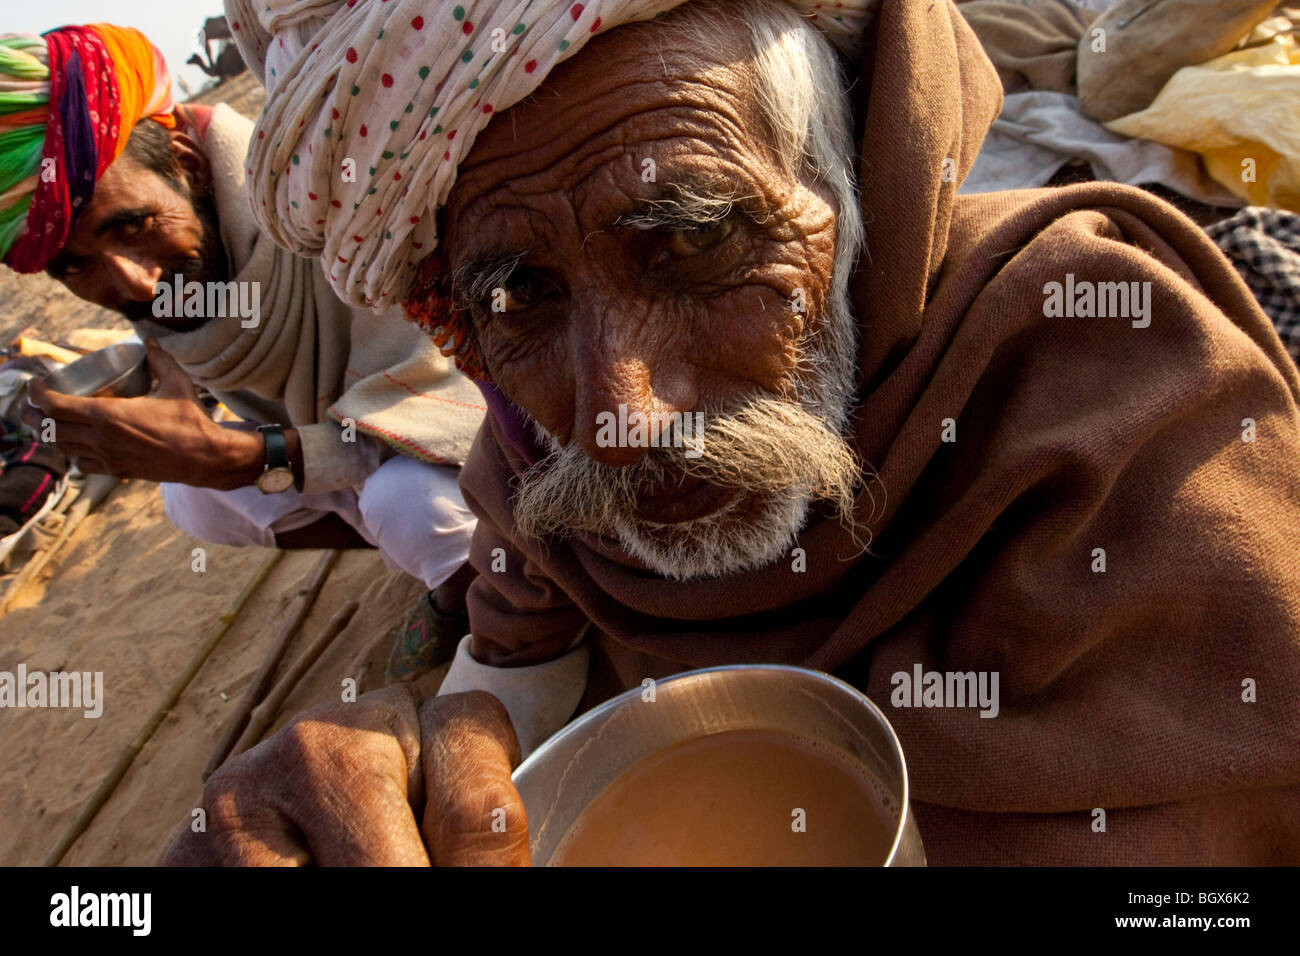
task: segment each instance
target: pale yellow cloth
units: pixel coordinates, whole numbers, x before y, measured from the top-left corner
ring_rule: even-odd
[[[1294,35],[1277,35],[1265,44],[1237,50],[1196,66],[1184,68],[1175,73],[1148,108],[1105,124],[1109,129],[1126,136],[1144,138],[1200,153],[1211,176],[1251,204],[1300,211],[1300,48]]]

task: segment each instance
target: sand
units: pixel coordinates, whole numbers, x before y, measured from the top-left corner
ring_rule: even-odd
[[[136,481],[120,484],[104,504],[82,523],[51,570],[20,594],[14,608],[0,620],[0,670],[14,671],[20,661],[32,670],[103,671],[104,715],[88,719],[80,710],[0,708],[0,865],[38,864],[188,664],[197,646],[216,628],[218,619],[269,552],[207,545],[175,529],[165,517],[156,484]],[[290,552],[261,587],[65,860],[69,864],[148,865],[157,861],[174,827],[188,818],[201,793],[200,772],[246,685],[268,652],[291,598],[318,558],[320,552]],[[361,609],[289,697],[272,731],[312,704],[338,699],[344,677],[354,677],[362,692],[382,685],[382,674],[396,624],[422,591],[420,582],[387,568],[376,551],[344,551],[281,668],[286,668],[346,601],[356,599]],[[192,570],[194,547],[206,548],[206,572]]]

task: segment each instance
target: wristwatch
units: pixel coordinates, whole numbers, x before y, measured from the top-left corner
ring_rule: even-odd
[[[257,428],[264,438],[265,460],[264,472],[257,478],[256,485],[263,494],[272,494],[287,491],[295,482],[282,425],[262,425]]]

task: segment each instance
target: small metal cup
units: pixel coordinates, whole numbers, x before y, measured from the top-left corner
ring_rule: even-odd
[[[896,829],[884,866],[925,866],[924,848],[908,806],[908,779],[901,745],[883,713],[857,689],[825,673],[779,665],[748,665],[712,668],[683,673],[655,682],[653,704],[643,699],[643,689],[635,688],[593,709],[547,740],[519,766],[512,778],[523,800],[529,824],[532,865],[551,865],[557,849],[581,814],[607,786],[646,757],[683,741],[725,731],[764,730],[795,734],[835,749],[860,767],[877,787],[883,809],[891,815]]]
[[[65,394],[87,397],[138,397],[149,393],[151,378],[145,347],[132,341],[113,345],[88,354],[52,373],[44,379],[44,384],[51,390]]]

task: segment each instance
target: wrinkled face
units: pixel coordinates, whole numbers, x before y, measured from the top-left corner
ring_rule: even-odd
[[[78,297],[120,313],[133,320],[151,318],[155,283],[171,280],[176,273],[200,282],[225,279],[225,256],[211,203],[195,203],[186,179],[176,187],[154,171],[143,168],[125,153],[111,164],[96,184],[91,204],[78,219],[59,255],[46,270]],[[184,324],[164,318],[163,323]]]
[[[597,39],[555,72],[534,96],[494,119],[461,167],[442,225],[458,300],[468,308],[482,356],[500,388],[549,438],[554,454],[525,475],[515,517],[526,534],[586,531],[617,538],[655,571],[677,578],[717,575],[772,561],[791,544],[815,496],[844,497],[843,481],[852,482],[852,457],[813,395],[820,331],[828,321],[849,321],[829,303],[836,216],[829,198],[782,168],[756,104],[753,83],[740,42],[720,36],[710,49],[660,51],[643,31],[623,29]],[[674,414],[701,412],[705,432],[690,447],[646,448]],[[637,435],[637,418],[651,424]]]

